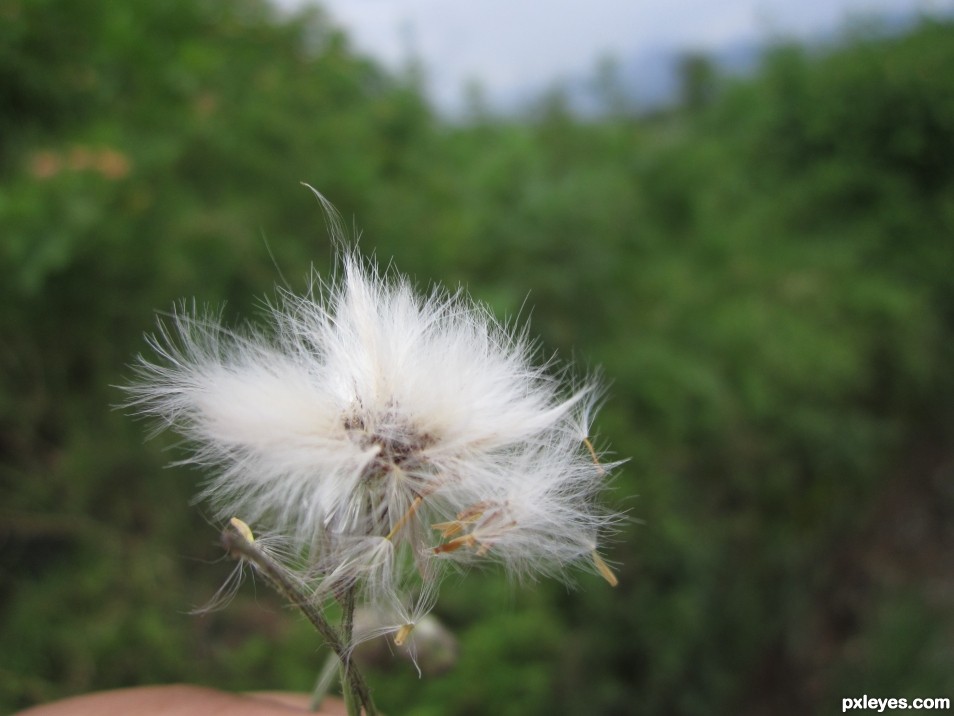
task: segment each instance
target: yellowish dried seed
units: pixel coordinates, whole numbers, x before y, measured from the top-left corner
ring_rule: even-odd
[[[385,539],[391,541],[412,516],[413,516],[423,501],[423,496],[416,496],[408,510],[394,526]]]
[[[396,646],[402,646],[405,642],[413,630],[415,625],[413,624],[405,624],[399,628],[394,637],[394,642]]]
[[[443,538],[447,538],[461,531],[463,526],[461,522],[457,520],[452,521],[432,524],[431,528],[440,532]]]
[[[249,526],[243,521],[236,517],[230,518],[230,524],[249,544],[253,544],[255,540],[254,536]]]
[[[442,553],[449,553],[466,546],[474,546],[477,542],[473,535],[468,534],[454,539],[444,544],[435,547],[433,551],[437,554]]]
[[[616,587],[618,584],[618,579],[612,570],[597,552],[593,551],[591,556],[598,572],[612,587]]]
[[[598,456],[592,443],[587,436],[583,441],[584,445],[586,446],[591,456],[593,461],[597,468],[600,475],[605,474],[605,471],[601,465],[599,461]]]

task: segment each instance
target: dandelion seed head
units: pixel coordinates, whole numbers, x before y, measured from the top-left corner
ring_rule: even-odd
[[[397,594],[411,569],[439,582],[440,565],[496,561],[517,575],[557,575],[588,558],[617,517],[599,506],[598,497],[614,464],[601,464],[588,436],[601,393],[596,379],[567,387],[566,373],[549,361],[540,362],[526,332],[503,324],[463,293],[436,288],[423,295],[395,270],[384,271],[352,250],[344,250],[340,274],[327,280],[315,275],[305,296],[282,291],[268,309],[269,330],[225,328],[220,315],[182,305],[149,338],[156,357],[139,359],[137,380],[128,389],[131,408],[184,435],[193,447],[186,461],[212,470],[202,494],[223,520],[234,515],[287,537],[327,591],[360,582],[374,601],[386,602]]]

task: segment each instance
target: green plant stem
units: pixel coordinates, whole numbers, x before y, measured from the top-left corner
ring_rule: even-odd
[[[350,641],[350,633],[344,638],[331,624],[298,582],[288,575],[285,569],[260,550],[234,527],[229,525],[222,533],[222,544],[231,557],[247,561],[269,582],[274,589],[299,609],[318,631],[338,657],[344,668],[343,687],[352,694],[364,709],[366,716],[376,716],[377,713],[370,695],[370,691],[359,670],[350,664],[347,645]],[[344,602],[350,601],[350,616],[346,607],[343,621],[350,631],[353,627],[354,591],[349,589]]]
[[[351,688],[345,687],[343,693],[347,716],[360,716],[360,707],[356,700],[355,695]],[[341,681],[343,685],[347,684],[346,678],[348,669],[346,664],[341,664]]]
[[[345,592],[341,601],[342,607],[342,613],[341,632],[344,643],[351,643],[354,625],[355,597],[356,587],[351,585]],[[350,685],[350,672],[354,669],[350,659],[342,661],[342,674],[341,681],[344,691],[346,709],[349,716],[360,716],[360,709],[358,703],[360,697]]]

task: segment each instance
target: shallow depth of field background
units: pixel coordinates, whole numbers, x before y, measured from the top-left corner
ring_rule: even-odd
[[[0,0],[0,713],[95,688],[186,681],[233,689],[309,689],[325,655],[311,629],[260,585],[247,584],[228,608],[199,618],[187,612],[210,598],[231,569],[216,543],[218,527],[190,502],[201,475],[166,465],[182,454],[171,435],[145,441],[146,427],[113,408],[156,315],[184,297],[221,306],[230,323],[253,319],[278,282],[302,291],[311,265],[327,272],[332,257],[319,206],[300,181],[319,187],[362,234],[362,247],[427,285],[464,285],[503,319],[529,320],[542,350],[602,370],[612,383],[596,442],[628,460],[607,498],[634,518],[607,552],[619,566],[619,588],[583,575],[574,590],[555,583],[513,585],[493,570],[447,583],[435,612],[461,639],[456,670],[421,680],[406,662],[370,673],[378,704],[391,714],[799,714],[836,712],[844,696],[954,696],[954,24],[930,19],[895,34],[852,30],[824,49],[774,46],[749,79],[723,79],[700,57],[686,59],[680,105],[651,113],[633,110],[609,66],[595,79],[605,101],[599,116],[580,119],[556,90],[518,117],[498,118],[475,102],[465,119],[448,123],[428,108],[413,72],[395,77],[358,55],[318,11],[279,20],[263,2]]]

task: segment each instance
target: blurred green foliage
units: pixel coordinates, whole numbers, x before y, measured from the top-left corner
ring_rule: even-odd
[[[430,112],[413,75],[394,77],[357,55],[318,9],[282,17],[260,0],[197,0],[125,5],[98,0],[0,0],[0,644],[0,712],[96,688],[185,680],[232,689],[308,689],[323,659],[313,633],[263,589],[248,584],[227,609],[201,617],[186,613],[209,599],[230,570],[200,509],[189,506],[199,475],[164,466],[179,454],[168,435],[143,443],[144,428],[111,407],[156,313],[184,297],[221,304],[232,321],[244,320],[279,281],[301,290],[311,264],[327,271],[331,256],[318,207],[299,181],[319,187],[363,232],[362,247],[426,283],[464,284],[503,318],[528,318],[546,349],[602,369],[613,382],[598,441],[630,460],[609,498],[635,518],[611,549],[622,579],[616,591],[586,576],[575,591],[553,584],[513,586],[491,572],[446,587],[437,613],[461,638],[461,661],[451,674],[419,680],[408,665],[370,676],[379,702],[390,714],[809,713],[833,711],[846,696],[951,696],[954,614],[954,24],[927,19],[903,36],[852,35],[823,54],[792,46],[774,48],[755,77],[735,83],[705,75],[705,99],[650,117],[629,116],[617,100],[601,120],[577,120],[555,96],[518,122],[476,111],[470,120],[450,125]]]

